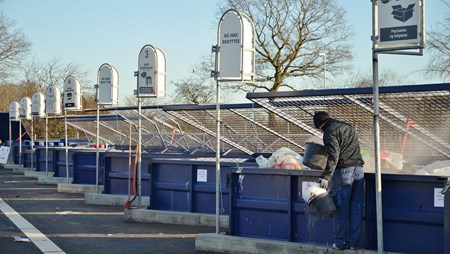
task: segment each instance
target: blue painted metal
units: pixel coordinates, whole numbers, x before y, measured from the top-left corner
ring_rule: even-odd
[[[444,207],[434,207],[435,196],[434,192],[435,188],[443,188],[445,181],[443,178],[435,176],[426,176],[404,175],[383,174],[382,179],[383,223],[384,249],[391,252],[410,253],[443,253],[444,247]],[[367,249],[376,249],[377,245],[376,232],[375,175],[373,174],[366,174],[366,193],[367,241]]]
[[[307,203],[301,198],[302,186],[303,182],[316,182],[321,172],[315,170],[307,171],[270,169],[244,168],[239,173],[237,169],[232,169],[231,181],[230,200],[231,211],[230,216],[230,234],[236,236],[251,237],[276,240],[311,243],[328,245],[332,244],[333,236],[333,227],[331,219],[321,220],[315,220],[313,216],[308,216],[309,211]]]
[[[36,148],[36,156],[35,156],[37,159],[36,167],[36,171],[43,172],[47,171],[46,170],[46,151],[45,147],[40,147]],[[48,150],[48,156],[47,160],[48,166],[48,172],[54,172],[54,165],[53,158],[54,160],[53,150],[54,149],[50,148]]]
[[[450,253],[450,242],[448,239],[450,239],[450,190],[446,190],[448,191],[444,194],[444,206],[445,204],[444,210],[445,208],[444,217],[444,231],[445,231],[444,235],[444,239],[446,239],[448,240],[444,241],[444,253]],[[449,184],[448,180],[447,179],[447,184]]]
[[[230,235],[288,241],[320,244],[330,246],[333,242],[333,227],[331,219],[313,221],[307,214],[308,210],[305,201],[301,199],[302,183],[306,181],[315,182],[320,175],[320,171],[309,171],[244,168],[239,172],[232,170],[230,198]],[[435,189],[441,189],[445,184],[445,179],[441,177],[428,176],[382,174],[383,208],[384,250],[389,252],[410,253],[449,253],[444,251],[444,242],[448,242],[450,232],[444,233],[444,207],[435,207]],[[366,185],[366,204],[364,217],[363,234],[360,243],[360,248],[375,250],[377,246],[377,239],[375,195],[375,178],[373,173],[366,173],[365,177]],[[447,198],[449,204],[445,204],[450,207],[450,198]]]
[[[73,156],[73,171],[74,169],[73,178],[73,184],[91,184],[96,185],[96,149],[91,149],[89,150],[74,151]],[[103,185],[104,179],[104,152],[100,150],[99,155],[99,180],[98,178],[99,185]]]
[[[60,147],[62,148],[54,148],[53,156],[54,168],[54,177],[67,177],[66,168],[66,163],[65,148]],[[75,150],[71,148],[68,151],[68,159],[69,177],[73,177],[73,154]]]
[[[151,160],[150,174],[151,176],[151,198],[150,209],[199,213],[214,214],[216,210],[216,169],[214,160],[206,161],[191,157],[178,160],[159,158],[155,158]],[[229,214],[229,185],[230,169],[238,165],[243,166],[256,166],[256,162],[245,162],[237,164],[236,162],[221,162],[221,191],[220,195],[221,199],[221,214]],[[206,178],[207,179],[199,178],[199,174]]]
[[[373,94],[373,87],[365,87],[363,88],[343,88],[335,89],[313,90],[290,91],[276,92],[269,92],[247,93],[246,97],[247,99],[266,98],[281,98],[294,97],[317,96],[344,95],[367,94]],[[426,84],[420,85],[398,86],[384,86],[379,88],[380,94],[387,93],[419,92],[432,91],[450,90],[450,83],[443,83],[439,84]]]

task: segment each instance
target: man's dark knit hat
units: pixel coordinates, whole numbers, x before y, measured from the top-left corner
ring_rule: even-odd
[[[314,125],[317,129],[328,120],[332,118],[330,116],[327,112],[323,111],[318,111],[317,113],[316,111],[313,117]]]

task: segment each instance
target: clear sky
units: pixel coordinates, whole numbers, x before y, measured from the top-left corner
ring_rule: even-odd
[[[120,78],[120,97],[131,95],[136,87],[136,78],[132,75],[136,71],[139,50],[148,43],[161,49],[166,55],[168,93],[169,97],[173,89],[170,83],[188,76],[192,70],[192,66],[199,61],[201,57],[211,53],[211,45],[216,44],[218,19],[217,4],[220,0],[63,0],[2,0],[0,4],[0,8],[7,17],[16,21],[16,28],[21,29],[33,43],[31,54],[42,61],[60,57],[65,63],[72,62],[82,65],[82,69],[90,72],[89,78],[95,85],[98,69],[102,63],[108,63],[116,67]],[[370,72],[372,64],[371,57],[371,48],[372,44],[370,39],[372,28],[371,0],[337,0],[347,11],[347,19],[355,34],[352,44],[355,58],[352,64],[356,72]],[[412,56],[380,55],[379,69],[391,69],[397,73],[418,84],[443,82],[437,79],[425,79],[423,73],[417,73],[426,66],[429,54],[425,51],[425,57]],[[443,21],[447,9],[441,0],[426,0],[426,24],[427,28],[439,21]],[[246,102],[244,93],[241,97],[232,102]]]

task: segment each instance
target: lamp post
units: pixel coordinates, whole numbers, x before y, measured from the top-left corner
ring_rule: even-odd
[[[327,58],[327,54],[325,53],[319,53],[319,56],[322,57],[323,57],[323,70],[324,68],[323,73],[323,87],[325,90],[326,86],[326,70]]]

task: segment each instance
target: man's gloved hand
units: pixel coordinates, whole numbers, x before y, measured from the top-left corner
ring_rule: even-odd
[[[327,189],[328,189],[328,183],[329,181],[325,179],[321,178],[319,178],[318,181],[320,188]]]

